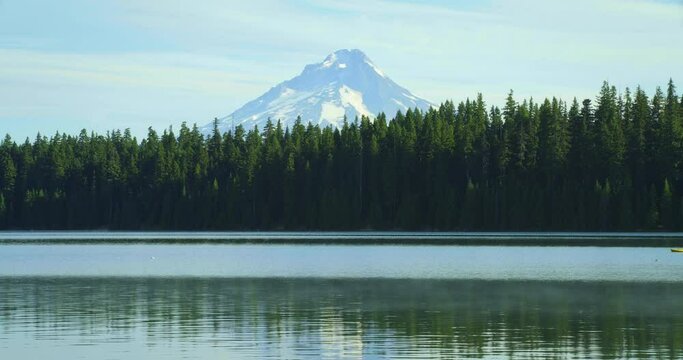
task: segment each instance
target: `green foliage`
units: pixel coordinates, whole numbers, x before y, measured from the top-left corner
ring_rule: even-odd
[[[1,192],[0,195],[0,222],[2,222],[3,221],[6,214],[6,206],[4,197]]]
[[[215,120],[213,131],[205,138],[196,127],[183,124],[176,133],[171,127],[160,134],[150,128],[146,137],[139,142],[127,130],[96,134],[38,136],[19,145],[7,136],[0,144],[0,228],[36,229],[325,229],[552,230],[599,230],[680,229],[683,212],[683,104],[670,80],[665,94],[659,88],[650,100],[641,88],[619,95],[614,87],[604,83],[594,104],[588,99],[566,103],[558,98],[516,101],[510,91],[503,109],[488,107],[480,94],[456,105],[451,100],[425,112],[413,108],[390,119],[380,113],[374,121],[366,117],[345,122],[340,130],[297,122],[284,130],[280,122],[268,122],[262,131],[240,127],[222,135]]]

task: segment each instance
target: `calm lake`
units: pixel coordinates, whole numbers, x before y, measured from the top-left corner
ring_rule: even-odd
[[[302,238],[289,244],[292,233],[240,234],[115,233],[0,233],[0,352],[2,358],[80,358],[147,359],[164,358],[306,359],[571,358],[683,358],[683,254],[676,254],[661,245],[679,242],[677,234],[606,235],[599,247],[576,246],[597,234],[549,234],[552,246],[518,246],[523,240],[535,245],[539,234],[430,234],[454,243],[478,244],[441,246],[415,245],[422,234],[399,233],[395,245],[387,233],[361,246],[358,233],[312,234],[304,246]],[[623,241],[633,241],[633,246],[623,246]],[[254,244],[268,237],[268,244]],[[376,234],[364,233],[363,240]]]

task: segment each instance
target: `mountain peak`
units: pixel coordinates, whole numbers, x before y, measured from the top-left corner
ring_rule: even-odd
[[[322,62],[307,65],[300,75],[277,85],[258,98],[249,102],[228,116],[219,119],[219,127],[222,131],[229,130],[238,125],[249,129],[255,126],[262,130],[269,119],[274,122],[281,120],[284,126],[291,127],[299,115],[304,123],[310,123],[326,126],[341,127],[345,117],[352,121],[355,117],[366,116],[372,118],[381,111],[392,117],[399,110],[404,112],[409,108],[429,109],[431,103],[413,95],[406,89],[396,84],[359,49],[340,49],[328,55]],[[202,128],[206,134],[212,130],[212,123]]]
[[[367,57],[362,51],[355,49],[350,50],[346,49],[342,49],[334,52],[326,57],[324,61],[320,65],[325,68],[335,67],[339,69],[343,69],[348,68],[349,64],[360,64],[367,60]]]
[[[328,55],[321,63],[311,64],[306,66],[302,74],[304,74],[319,71],[355,71],[353,72],[363,71],[363,68],[370,69],[382,77],[386,76],[361,50],[355,49],[340,49]]]
[[[358,49],[340,49],[328,55],[323,63],[339,61],[354,62],[362,62],[370,59],[360,50]]]

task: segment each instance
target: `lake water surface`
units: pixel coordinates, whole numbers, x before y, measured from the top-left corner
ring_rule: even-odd
[[[49,240],[32,243],[34,234],[16,243],[17,235],[0,235],[0,358],[134,359],[177,358],[297,359],[478,358],[683,358],[683,254],[674,254],[664,247],[640,247],[528,246],[456,246],[308,244],[193,243],[188,235],[181,244],[145,243],[120,244],[96,236],[82,244]]]

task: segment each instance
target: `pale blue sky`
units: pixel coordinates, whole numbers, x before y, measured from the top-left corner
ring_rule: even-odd
[[[242,1],[130,0],[106,1],[70,0],[0,0],[0,133],[9,133],[17,140],[58,131],[77,133],[82,127],[100,132],[115,128],[131,128],[136,136],[145,135],[148,125],[159,129],[182,122],[205,124],[216,116],[223,116],[277,84],[298,74],[307,63],[321,62],[328,53],[341,48],[360,48],[396,82],[434,103],[449,99],[458,101],[482,91],[488,103],[499,105],[511,87],[519,97],[594,97],[603,79],[620,87],[642,85],[649,93],[672,77],[683,89],[683,2],[646,0],[498,1],[371,1],[354,0]]]

